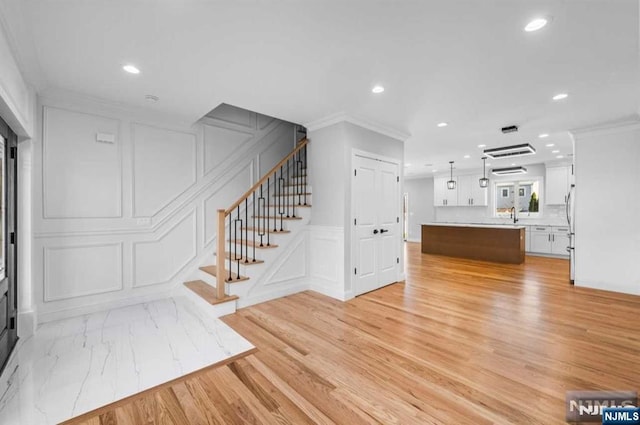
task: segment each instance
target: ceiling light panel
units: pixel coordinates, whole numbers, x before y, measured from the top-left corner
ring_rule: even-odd
[[[527,173],[527,169],[521,166],[517,166],[519,167],[512,167],[500,168],[492,169],[492,174],[499,176],[512,175],[525,174]]]
[[[485,149],[484,152],[485,155],[491,158],[502,158],[522,156],[535,154],[536,152],[535,148],[528,143],[526,144],[522,144],[503,147],[497,148]]]

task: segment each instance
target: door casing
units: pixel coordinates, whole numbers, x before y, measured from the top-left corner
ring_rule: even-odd
[[[6,335],[0,335],[0,373],[1,375],[18,340],[17,329],[17,245],[18,241],[17,226],[17,158],[18,154],[17,143],[17,136],[1,118],[0,120],[0,134],[6,141],[4,157],[6,170],[5,174],[6,182],[5,202],[6,210],[5,230],[3,243],[5,243],[6,275],[8,280],[7,327]],[[5,314],[4,310],[0,314]]]

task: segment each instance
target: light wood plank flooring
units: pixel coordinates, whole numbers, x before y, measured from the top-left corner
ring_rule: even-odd
[[[312,424],[431,424],[564,424],[564,399],[566,390],[640,390],[640,332],[638,328],[640,297],[572,287],[568,283],[568,261],[528,256],[524,265],[504,265],[421,254],[419,244],[407,243],[407,280],[343,303],[309,291],[244,309],[223,320],[252,342],[258,351],[245,357],[84,416],[68,423],[88,425],[173,424]]]

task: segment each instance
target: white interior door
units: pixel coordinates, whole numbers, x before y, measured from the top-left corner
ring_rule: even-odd
[[[356,295],[371,291],[396,281],[397,277],[399,251],[400,226],[399,222],[400,208],[398,173],[398,165],[383,161],[355,155],[354,164],[355,169],[353,189],[355,228],[354,272],[355,276],[355,291]]]

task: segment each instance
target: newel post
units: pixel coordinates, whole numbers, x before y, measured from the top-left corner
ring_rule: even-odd
[[[226,273],[224,265],[225,263],[225,223],[226,211],[223,209],[218,209],[217,212],[218,227],[217,232],[217,246],[216,269],[216,297],[222,300],[225,296],[225,281]]]

